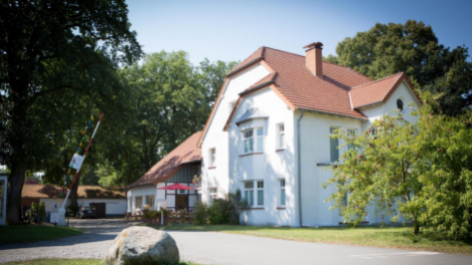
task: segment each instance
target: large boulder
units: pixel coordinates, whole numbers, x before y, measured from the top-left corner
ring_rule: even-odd
[[[179,260],[179,250],[173,238],[168,234],[166,232],[147,227],[133,226],[122,231],[115,239],[107,253],[106,260],[106,265],[117,265],[140,264],[144,265],[151,264],[178,264]]]

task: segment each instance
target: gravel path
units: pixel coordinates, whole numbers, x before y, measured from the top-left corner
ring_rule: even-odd
[[[137,223],[124,221],[120,219],[94,219],[90,220],[71,220],[70,225],[87,231],[82,235],[64,238],[58,240],[46,241],[42,241],[31,243],[24,243],[0,245],[0,263],[6,263],[4,262],[43,258],[95,258],[104,259],[107,251],[112,242],[120,231]]]

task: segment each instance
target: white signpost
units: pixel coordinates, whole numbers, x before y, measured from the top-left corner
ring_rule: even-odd
[[[66,220],[65,216],[66,212],[65,206],[68,200],[70,194],[70,190],[72,189],[80,170],[80,168],[86,156],[90,146],[98,129],[98,128],[103,117],[103,113],[102,113],[97,123],[89,142],[87,147],[83,156],[80,156],[80,155],[76,153],[71,160],[70,167],[71,168],[76,169],[76,172],[69,189],[64,200],[64,202],[61,208],[59,209],[58,214],[58,219],[57,224],[61,226],[66,226]],[[86,131],[85,129],[84,134],[84,136]],[[79,150],[80,152],[80,147]]]
[[[57,224],[59,219],[59,213],[57,212],[51,212],[50,221],[51,224]]]

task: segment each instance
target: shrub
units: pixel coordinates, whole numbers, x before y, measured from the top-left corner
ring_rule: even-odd
[[[242,200],[241,192],[238,189],[234,194],[230,194],[225,198],[214,199],[212,205],[208,206],[203,203],[198,203],[195,207],[195,212],[193,216],[193,220],[194,224],[204,224],[208,223],[213,224],[239,224],[239,209],[246,207],[247,204]]]
[[[192,221],[194,224],[199,225],[206,224],[208,221],[208,207],[205,203],[201,202],[197,202],[194,208],[194,213],[192,216]]]
[[[45,218],[46,214],[45,207],[44,203],[37,203],[33,202],[31,208],[31,210],[34,215],[41,214],[41,220],[42,222]]]

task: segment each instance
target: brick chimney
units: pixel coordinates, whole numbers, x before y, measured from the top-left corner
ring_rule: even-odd
[[[306,67],[315,75],[319,77],[323,77],[322,60],[322,48],[323,44],[320,42],[314,42],[302,48],[306,49]]]

